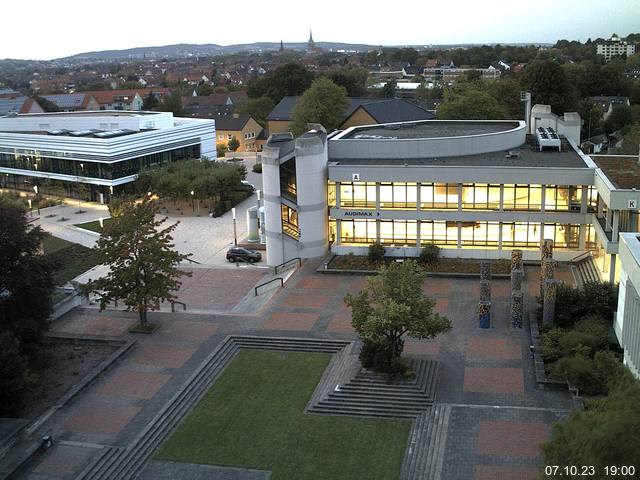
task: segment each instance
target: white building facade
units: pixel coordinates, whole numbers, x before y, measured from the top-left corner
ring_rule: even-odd
[[[620,253],[621,265],[618,302],[618,307],[614,322],[614,328],[619,344],[624,350],[624,362],[635,376],[640,378],[640,297],[639,293],[640,289],[640,240],[637,233],[621,233],[620,238]]]
[[[182,160],[205,157],[211,160],[216,160],[215,135],[215,121],[186,118],[175,118],[169,112],[145,112],[93,111],[84,112],[31,114],[0,118],[0,178],[2,186],[25,190],[41,184],[41,190],[51,184],[67,185],[82,183],[90,186],[92,200],[104,201],[106,196],[134,181],[142,168]]]

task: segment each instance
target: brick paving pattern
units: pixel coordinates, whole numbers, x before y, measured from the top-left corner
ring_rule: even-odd
[[[464,390],[468,392],[480,392],[498,394],[524,394],[524,382],[522,369],[515,368],[485,367],[478,368],[474,367],[466,367],[464,374]]]
[[[132,351],[81,393],[78,399],[57,412],[42,428],[59,438],[126,447],[188,379],[191,374],[228,334],[238,334],[355,339],[350,310],[343,302],[344,294],[357,292],[365,286],[368,277],[359,275],[337,275],[314,273],[319,261],[307,261],[256,315],[226,315],[262,277],[262,272],[248,269],[194,269],[194,277],[186,282],[181,292],[192,310],[199,305],[222,313],[209,314],[177,313],[153,313],[150,319],[161,327],[151,335],[131,335],[128,330],[137,320],[133,313],[82,308],[72,312],[52,325],[54,331],[135,338],[139,343]],[[509,280],[492,279],[492,324],[489,330],[480,330],[475,309],[479,295],[479,279],[429,277],[423,289],[436,303],[435,310],[452,320],[453,329],[434,340],[405,339],[405,355],[440,360],[440,372],[436,402],[453,405],[442,455],[442,480],[534,478],[540,462],[537,444],[547,438],[552,424],[567,415],[570,402],[565,392],[537,390],[528,351],[529,340],[526,330],[510,330],[508,312]],[[52,472],[49,478],[63,479],[65,467],[74,468],[87,457],[96,458],[95,449],[51,449],[36,468],[44,469],[48,461]],[[537,295],[537,270],[527,268],[525,290]]]

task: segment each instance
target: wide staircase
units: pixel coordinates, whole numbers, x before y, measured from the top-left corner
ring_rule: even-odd
[[[586,252],[578,256],[571,260],[571,269],[578,285],[578,287],[590,282],[600,282],[602,279],[599,271],[596,265],[595,260],[591,252]]]
[[[176,427],[180,422],[193,408],[220,376],[226,367],[241,349],[262,349],[266,350],[335,353],[339,352],[349,345],[348,341],[321,339],[273,338],[246,336],[230,336],[217,347],[136,438],[127,448],[105,446],[98,457],[78,476],[76,480],[121,480],[135,478],[153,452]]]
[[[410,380],[390,380],[387,375],[376,373],[360,368],[354,376],[342,383],[331,385],[324,395],[308,407],[308,411],[316,413],[338,415],[377,417],[415,418],[430,408],[434,401],[439,368],[439,363],[435,361],[422,359],[416,359],[410,364],[416,375]]]
[[[428,411],[422,413],[414,420],[402,467],[400,480],[440,480],[442,474],[448,427],[452,406],[448,404],[436,404]]]

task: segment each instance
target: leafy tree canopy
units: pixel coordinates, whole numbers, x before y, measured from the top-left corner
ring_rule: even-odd
[[[159,309],[161,303],[176,299],[175,293],[181,285],[180,277],[192,274],[179,270],[178,265],[192,254],[181,254],[175,251],[171,234],[178,224],[165,225],[166,218],[156,219],[156,208],[151,201],[146,199],[141,202],[125,201],[116,199],[109,205],[112,221],[106,224],[95,248],[101,263],[108,265],[110,269],[108,275],[90,283],[89,289],[99,293],[101,310],[105,308],[111,301],[120,300],[130,309],[139,312],[140,326],[147,327],[147,311]]]
[[[52,267],[39,252],[44,233],[40,228],[29,225],[24,210],[4,197],[0,197],[0,270],[0,331],[12,331],[22,344],[40,341],[41,333],[46,329],[48,317],[51,311],[50,298],[53,290]]]
[[[324,76],[314,81],[310,88],[302,95],[298,101],[293,113],[291,128],[294,134],[299,135],[306,131],[307,123],[320,123],[329,131],[336,129],[340,124],[348,107],[348,100],[345,88],[337,85]]]
[[[448,88],[445,92],[445,102],[438,107],[437,115],[439,119],[504,119],[508,115],[507,111],[487,90],[483,88],[482,83],[474,83],[463,82],[453,87]]]
[[[304,66],[296,63],[288,63],[268,73],[261,78],[249,82],[247,90],[247,94],[253,98],[258,98],[266,95],[271,98],[273,102],[277,104],[285,96],[296,96],[300,95],[309,88],[314,78],[314,74]]]
[[[237,107],[236,109],[239,114],[248,115],[258,122],[261,126],[266,127],[266,118],[276,105],[271,98],[267,96],[262,96],[257,98],[251,98],[243,99]]]

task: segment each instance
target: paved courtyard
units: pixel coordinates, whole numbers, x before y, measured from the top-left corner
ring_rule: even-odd
[[[318,262],[308,261],[277,293],[254,314],[205,314],[160,312],[151,314],[151,320],[160,323],[160,329],[152,335],[135,336],[126,332],[136,320],[135,314],[118,311],[99,312],[91,308],[79,308],[59,320],[52,328],[57,332],[93,334],[137,339],[138,343],[126,356],[80,394],[78,398],[52,416],[40,430],[52,433],[57,445],[32,466],[26,477],[37,479],[71,479],[100,453],[100,445],[126,447],[178,390],[213,349],[228,335],[234,333],[277,336],[354,339],[349,310],[343,302],[344,294],[360,290],[367,280],[364,276],[320,274],[315,272]],[[423,288],[436,302],[436,310],[452,319],[454,329],[437,339],[422,341],[407,339],[405,355],[437,359],[442,363],[436,402],[452,406],[443,455],[442,480],[533,479],[540,461],[538,445],[549,437],[552,424],[566,415],[570,407],[568,394],[536,389],[527,330],[511,330],[507,316],[509,280],[493,280],[492,285],[493,307],[491,329],[479,329],[475,308],[479,295],[479,280],[473,279],[429,278]],[[200,272],[183,288],[193,303],[225,306],[221,310],[230,311],[260,277],[242,274],[236,277],[236,270],[223,269]],[[529,289],[533,292],[535,275],[528,275]],[[198,290],[198,279],[207,287]]]

